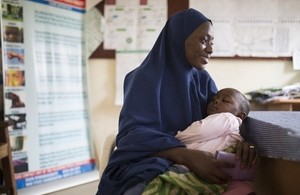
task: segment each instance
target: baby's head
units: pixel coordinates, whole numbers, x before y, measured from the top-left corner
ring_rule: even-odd
[[[224,112],[229,112],[243,120],[246,118],[250,110],[250,104],[247,98],[239,91],[233,88],[225,88],[218,91],[218,92],[212,99],[209,103],[207,107],[207,114],[209,115]]]

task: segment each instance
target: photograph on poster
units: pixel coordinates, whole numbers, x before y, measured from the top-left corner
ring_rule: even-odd
[[[4,50],[4,63],[8,65],[8,66],[11,65],[20,65],[24,64],[24,49],[18,48],[9,48],[8,50],[7,48],[5,52]]]
[[[21,6],[17,4],[16,5],[9,3],[4,3],[3,1],[2,6],[2,17],[5,19],[15,21],[23,21],[23,10],[22,6]]]
[[[5,86],[10,87],[26,86],[25,85],[25,72],[23,70],[11,69],[7,69],[5,72]]]
[[[28,157],[23,157],[25,158],[18,159],[13,161],[15,173],[19,173],[26,172],[29,170],[28,165]]]
[[[13,162],[15,173],[18,173],[27,172],[29,169],[28,159],[27,148],[25,149],[26,146],[24,146],[24,140],[26,143],[27,139],[27,136],[24,136],[22,141],[23,143],[23,150],[18,151],[14,151],[12,154],[13,158]],[[11,140],[11,143],[15,141],[14,140],[20,139],[20,138],[12,136]]]
[[[13,114],[5,115],[5,120],[8,121],[9,125],[8,127],[9,131],[22,130],[26,129],[26,122],[27,124],[26,118],[26,114],[24,113],[22,114]],[[10,132],[10,134],[14,134],[12,133]]]
[[[24,99],[23,101],[20,96],[22,95],[18,94],[21,92],[6,92],[5,95],[5,100],[10,102],[5,102],[5,104],[9,105],[10,108],[16,108],[25,107]]]
[[[15,26],[5,26],[4,35],[3,33],[4,38],[3,36],[5,42],[12,42],[19,43],[23,43],[23,28]]]
[[[25,143],[27,139],[27,136],[25,135],[21,135],[23,136],[10,136],[10,139],[11,149],[13,152],[20,151],[25,151],[26,149],[26,143]]]

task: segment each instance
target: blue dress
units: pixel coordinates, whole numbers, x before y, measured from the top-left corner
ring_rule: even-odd
[[[189,9],[178,13],[169,18],[162,30],[153,47],[141,65],[126,75],[124,83],[124,102],[119,119],[119,132],[117,136],[117,149],[113,152],[108,164],[103,174],[98,187],[97,195],[112,195],[123,194],[125,191],[141,182],[149,182],[158,175],[162,173],[170,167],[173,163],[163,158],[153,157],[148,156],[152,154],[164,150],[176,147],[185,147],[174,136],[178,130],[184,129],[194,121],[199,120],[206,117],[206,106],[211,97],[217,93],[217,89],[215,83],[210,76],[207,71],[194,69],[188,62],[185,56],[184,44],[189,35],[203,23],[209,21],[206,17],[199,12],[193,9]]]

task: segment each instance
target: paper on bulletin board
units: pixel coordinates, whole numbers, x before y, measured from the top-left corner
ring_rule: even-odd
[[[287,0],[285,1],[279,1],[277,5],[281,8],[280,9],[278,16],[278,28],[280,31],[284,31],[286,33],[281,33],[283,38],[282,37],[283,41],[281,41],[282,49],[283,50],[288,50],[288,55],[284,55],[287,56],[295,56],[295,50],[299,49],[300,47],[300,38],[299,34],[300,30],[300,1],[294,0]],[[288,44],[285,43],[285,41],[288,41]]]
[[[163,0],[148,0],[147,3],[141,4],[139,7],[138,20],[137,29],[138,27],[137,36],[137,42],[136,49],[141,50],[150,50],[152,47],[166,21],[167,17],[167,1]]]
[[[145,1],[133,0],[119,0],[115,1],[107,1],[104,7],[105,22],[104,43],[104,49],[121,50],[138,50],[151,49],[155,40],[160,32],[167,18],[167,0],[149,0]]]
[[[293,59],[292,57],[293,63],[293,69],[296,70],[300,70],[300,48],[296,49],[294,49],[293,52]]]
[[[89,57],[100,45],[103,41],[104,37],[104,18],[100,11],[96,8],[91,8],[91,9],[87,11],[84,17],[85,25],[85,36],[87,52],[87,56]]]
[[[104,0],[86,0],[86,11],[88,11],[94,7],[94,6],[103,1]]]
[[[123,87],[124,79],[127,73],[139,66],[143,61],[149,52],[150,51],[140,50],[138,51],[117,51],[116,54],[116,91],[115,104],[118,105],[122,105],[123,103]]]
[[[295,40],[299,38],[299,28],[297,32],[294,27],[299,26],[300,20],[300,1],[294,0],[288,0],[284,1],[278,0],[254,0],[250,1],[230,0],[189,0],[189,6],[199,10],[210,18],[213,22],[215,27],[214,29],[215,33],[214,50],[213,56],[230,56],[237,55],[242,56],[265,57],[281,57],[292,56],[292,51],[295,46]],[[296,48],[300,45],[298,41],[297,42]]]
[[[214,50],[212,56],[235,56],[234,39],[233,28],[232,23],[235,15],[231,14],[236,12],[234,4],[228,2],[232,2],[232,0],[228,1],[229,0],[210,0],[209,2],[204,0],[190,0],[189,5],[193,8],[198,10],[212,20],[214,27]]]

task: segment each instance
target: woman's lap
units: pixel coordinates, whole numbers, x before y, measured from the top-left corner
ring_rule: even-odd
[[[246,195],[254,192],[254,190],[251,182],[243,181],[231,181],[229,185],[225,192],[221,195]]]

